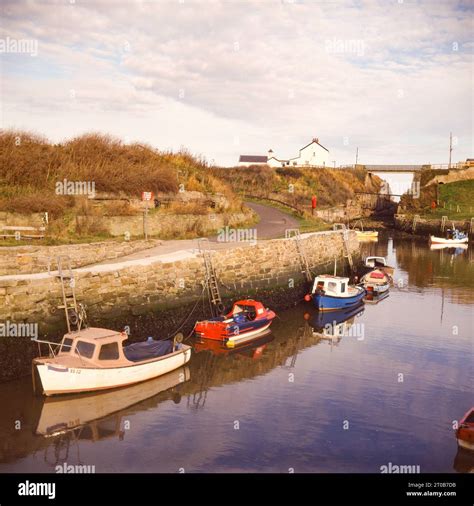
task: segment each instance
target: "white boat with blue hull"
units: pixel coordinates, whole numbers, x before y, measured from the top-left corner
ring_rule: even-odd
[[[335,311],[361,304],[366,293],[365,289],[359,286],[354,286],[349,284],[349,278],[330,275],[322,275],[315,278],[310,296],[316,308],[321,311]]]

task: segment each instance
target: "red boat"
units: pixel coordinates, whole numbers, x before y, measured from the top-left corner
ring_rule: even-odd
[[[234,303],[231,311],[226,315],[217,317],[207,320],[197,322],[194,329],[196,337],[215,340],[224,342],[228,347],[232,347],[249,339],[256,337],[269,328],[276,315],[273,311],[264,307],[262,303],[251,299],[244,299]]]
[[[469,410],[459,422],[459,426],[456,432],[457,441],[459,446],[466,449],[474,451],[474,407]]]

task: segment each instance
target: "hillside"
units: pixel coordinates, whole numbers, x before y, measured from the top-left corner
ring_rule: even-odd
[[[403,196],[400,203],[405,212],[419,214],[426,217],[440,218],[441,216],[445,215],[452,219],[469,219],[473,216],[474,208],[474,179],[461,179],[457,181],[435,184],[429,184],[439,174],[430,174],[432,178],[425,178],[428,182],[425,186],[421,186],[419,198],[414,198],[411,196]],[[439,202],[438,206],[433,209],[432,202]]]
[[[235,193],[242,195],[253,195],[257,197],[274,198],[303,209],[310,207],[312,194],[318,197],[318,207],[328,207],[346,203],[348,199],[354,198],[354,192],[378,191],[381,183],[380,178],[368,176],[366,171],[362,169],[345,169],[285,168],[273,168],[266,166],[249,166],[251,167],[216,168],[212,168],[212,174],[226,182],[231,186]]]
[[[102,192],[140,197],[142,191],[152,191],[156,193],[177,193],[180,185],[187,191],[222,193],[228,196],[233,196],[229,186],[216,179],[207,171],[205,162],[184,151],[176,153],[158,151],[149,146],[136,143],[132,144],[124,144],[119,140],[108,136],[96,134],[87,134],[59,144],[53,144],[41,137],[27,132],[5,131],[0,134],[0,210],[12,211],[24,213],[48,211],[53,218],[63,214],[67,208],[75,205],[74,199],[55,194],[56,184],[64,180],[73,181],[94,182],[96,192]]]

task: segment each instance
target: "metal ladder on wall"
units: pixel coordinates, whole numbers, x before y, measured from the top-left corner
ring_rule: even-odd
[[[307,281],[310,282],[312,281],[312,275],[307,257],[304,246],[301,240],[300,229],[286,229],[286,238],[294,238],[295,244],[303,274],[304,274]]]
[[[61,284],[61,288],[63,304],[58,306],[58,309],[64,309],[68,331],[69,334],[72,331],[79,331],[81,328],[84,321],[85,324],[85,311],[83,305],[77,303],[75,291],[75,280],[70,257],[65,255],[57,256],[57,272],[56,276],[59,280]]]
[[[350,251],[349,244],[349,231],[346,227],[342,230],[343,246],[343,258],[347,258],[350,268],[351,272],[355,271],[354,270],[354,265],[352,255]]]
[[[203,258],[205,270],[205,282],[207,289],[213,317],[221,315],[224,311],[224,307],[218,285],[218,280],[212,260],[208,242],[205,240],[201,239],[198,240],[199,250]]]

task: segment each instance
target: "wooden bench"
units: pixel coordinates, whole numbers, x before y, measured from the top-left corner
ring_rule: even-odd
[[[42,226],[40,227],[22,226],[4,226],[0,228],[0,238],[6,239],[12,237],[18,240],[23,239],[43,239],[45,236],[46,227]]]

